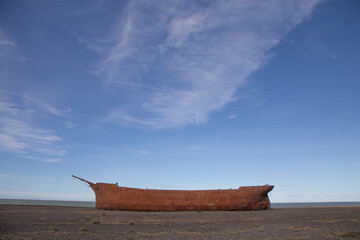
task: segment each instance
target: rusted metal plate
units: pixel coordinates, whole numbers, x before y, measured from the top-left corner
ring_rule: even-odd
[[[132,188],[123,187],[116,184],[102,183],[94,183],[78,178],[87,182],[94,191],[96,196],[96,208],[100,209],[117,210],[150,211],[192,211],[241,210],[261,210],[270,208],[270,201],[267,194],[275,187],[270,185],[241,187],[239,189],[219,190],[156,190]]]

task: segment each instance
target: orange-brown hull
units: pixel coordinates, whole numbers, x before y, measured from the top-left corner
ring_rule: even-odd
[[[239,189],[221,190],[156,190],[144,189],[121,187],[116,184],[100,183],[92,184],[91,182],[90,187],[94,190],[96,197],[96,209],[119,210],[144,211],[211,211],[220,210],[224,211],[229,210],[261,210],[270,208],[270,201],[267,194],[272,190],[274,186],[267,185],[263,186],[258,186],[240,187]]]

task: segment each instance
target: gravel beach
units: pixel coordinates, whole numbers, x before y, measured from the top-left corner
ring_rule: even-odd
[[[322,207],[300,208],[283,208],[261,211],[237,212],[233,211],[201,212],[138,212],[97,210],[92,208],[78,207],[44,206],[16,205],[0,205],[0,239],[360,239],[360,207]]]

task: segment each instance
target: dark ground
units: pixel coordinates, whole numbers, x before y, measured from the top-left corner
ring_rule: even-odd
[[[74,207],[40,206],[10,205],[0,205],[0,239],[360,239],[360,207],[327,207],[305,208],[282,208],[271,210],[243,212],[226,212],[222,211],[214,212],[141,212],[119,211],[96,210],[92,208]]]

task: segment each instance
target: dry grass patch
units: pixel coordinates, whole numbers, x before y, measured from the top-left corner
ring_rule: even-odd
[[[360,239],[360,232],[350,232],[346,233],[337,233],[336,235],[340,237],[347,238],[353,238]]]
[[[81,232],[85,232],[89,230],[85,227],[80,227],[79,230]]]
[[[137,232],[136,234],[141,236],[144,237],[154,237],[161,236],[169,234],[168,232],[155,232],[151,233],[145,232]]]

